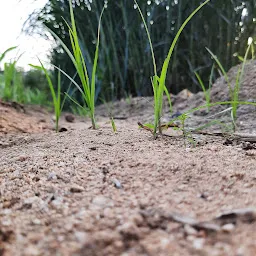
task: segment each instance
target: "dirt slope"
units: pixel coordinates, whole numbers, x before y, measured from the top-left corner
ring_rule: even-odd
[[[30,108],[20,109],[0,103],[0,255],[84,255],[88,256],[117,255],[127,256],[140,255],[160,256],[175,255],[256,255],[256,143],[241,141],[232,138],[201,135],[193,135],[198,146],[194,147],[178,133],[169,129],[167,133],[173,133],[173,137],[163,136],[154,141],[150,132],[143,129],[138,129],[137,121],[148,121],[152,116],[152,107],[151,98],[135,98],[130,102],[122,101],[114,104],[113,114],[116,118],[117,133],[113,133],[107,116],[107,112],[102,105],[97,110],[100,129],[90,130],[90,121],[77,118],[73,124],[61,119],[61,126],[67,128],[67,132],[55,133],[52,129],[51,115],[40,109]],[[175,97],[174,111],[184,111],[190,106],[203,102],[202,94],[191,95],[186,91]],[[255,129],[255,109],[250,112],[243,112],[240,130],[252,133]],[[205,113],[201,112],[194,115],[187,124],[191,126],[205,122]],[[228,213],[217,218],[217,215]],[[170,118],[169,114],[163,118]]]

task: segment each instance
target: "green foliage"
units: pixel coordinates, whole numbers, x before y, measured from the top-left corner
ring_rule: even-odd
[[[111,118],[111,124],[113,132],[116,133],[117,131],[116,125],[114,120],[112,116]]]
[[[206,48],[214,60],[217,64],[221,72],[224,77],[228,87],[230,96],[230,100],[232,101],[232,117],[234,121],[234,130],[235,128],[235,121],[237,117],[237,110],[239,99],[239,93],[241,86],[242,79],[246,62],[248,57],[249,52],[252,46],[251,47],[251,43],[247,48],[245,55],[243,59],[242,68],[239,68],[237,74],[236,78],[236,82],[234,88],[231,87],[230,80],[226,71],[216,55],[215,55],[207,48]]]
[[[187,87],[193,92],[199,89],[193,71],[197,70],[203,82],[207,85],[212,63],[210,56],[205,56],[204,46],[207,46],[216,54],[226,70],[240,61],[232,56],[236,51],[239,56],[244,56],[245,51],[244,46],[249,35],[253,35],[255,28],[253,21],[255,17],[255,5],[252,0],[245,1],[237,0],[215,0],[210,2],[203,12],[195,16],[192,23],[188,24],[181,35],[177,46],[173,52],[172,61],[169,65],[168,75],[166,79],[166,88],[174,94]],[[97,70],[97,79],[95,95],[96,100],[105,96],[109,99],[114,100],[130,94],[134,96],[144,96],[153,95],[150,80],[153,67],[150,62],[151,54],[147,36],[144,32],[144,27],[139,16],[134,11],[134,1],[120,0],[116,1],[111,0],[104,15],[101,33],[101,46]],[[172,41],[185,18],[200,4],[200,0],[184,1],[178,1],[166,0],[162,1],[156,0],[149,1],[143,0],[136,0],[140,6],[152,39],[152,43],[156,59],[156,65],[160,68],[165,59]],[[72,1],[76,20],[76,24],[80,47],[90,76],[92,70],[95,51],[95,45],[97,41],[97,29],[99,17],[105,1],[101,0],[94,0],[90,1]],[[47,4],[40,12],[36,12],[31,16],[29,33],[38,27],[38,23],[43,23],[51,30],[72,50],[68,30],[63,21],[62,16],[69,22],[69,0],[48,0]],[[75,74],[75,69],[73,63],[58,42],[52,57],[52,63],[71,75]],[[63,90],[66,91],[69,81],[63,77]],[[77,91],[74,96],[77,101],[82,102],[81,94]],[[244,8],[248,10],[248,16],[241,16]],[[144,69],[147,65],[152,69]],[[80,83],[78,77],[75,82]]]
[[[210,96],[211,89],[213,82],[213,78],[214,66],[213,64],[211,71],[211,75],[210,73],[208,88],[206,88],[200,76],[196,71],[194,72],[196,76],[200,86],[201,86],[202,89],[205,97],[205,99],[208,105],[210,104],[210,99],[211,101]],[[208,109],[208,113],[210,109],[210,108],[209,106]]]
[[[19,56],[19,57],[13,60],[8,63],[4,63],[4,69],[3,74],[0,74],[0,97],[5,100],[10,101],[15,101],[21,103],[25,103],[43,105],[48,105],[48,101],[47,96],[43,89],[44,87],[41,82],[39,78],[38,74],[35,75],[36,81],[33,85],[27,82],[27,77],[31,76],[31,71],[25,72],[16,66],[19,60],[22,55]],[[3,60],[7,53],[17,48],[18,47],[12,47],[7,49],[4,53],[0,55],[0,64]]]
[[[256,106],[256,104],[255,102],[239,101],[233,102],[235,101],[225,101],[221,102],[216,102],[199,106],[195,108],[189,110],[183,113],[184,115],[188,115],[199,110],[220,105],[231,105],[235,104],[242,105],[249,105]],[[180,119],[180,117],[174,117],[176,118],[172,118],[166,125],[167,126],[174,123],[176,121]]]
[[[71,20],[71,26],[64,20],[68,28],[73,54],[69,49],[67,45],[52,31],[50,30],[51,34],[57,39],[71,60],[74,66],[82,84],[82,88],[72,79],[70,77],[67,73],[59,69],[62,73],[66,75],[75,85],[82,95],[84,102],[89,110],[90,117],[92,122],[93,129],[96,129],[95,114],[95,90],[96,74],[99,51],[100,27],[101,19],[103,14],[104,6],[100,15],[98,26],[97,41],[91,77],[91,79],[89,78],[88,71],[83,55],[81,46],[80,46],[73,9],[71,0],[69,0],[69,8]],[[73,100],[78,106],[82,106],[74,100]]]
[[[50,75],[46,68],[44,66],[40,59],[39,61],[41,65],[42,66],[38,66],[30,64],[30,66],[40,71],[43,71],[47,79],[48,84],[50,89],[53,101],[54,110],[55,114],[55,131],[58,132],[59,130],[59,121],[65,99],[65,97],[62,103],[61,102],[61,77],[60,70],[58,73],[57,90],[55,93],[55,89]]]
[[[187,146],[186,143],[187,139],[193,146],[195,146],[195,142],[192,136],[192,135],[191,131],[187,130],[185,127],[185,123],[188,118],[190,118],[189,114],[184,113],[178,117],[178,119],[181,123],[181,127],[179,129],[182,131],[184,140],[182,141],[184,141],[184,145],[185,147]]]
[[[48,96],[49,89],[47,80],[43,71],[35,69],[31,69],[28,71],[24,72],[23,77],[23,82],[25,87],[33,89],[37,89],[41,91]],[[53,74],[51,74],[52,78],[53,79],[54,79]]]
[[[50,103],[48,99],[48,95],[44,92],[37,88],[33,89],[25,86],[25,96],[26,98],[24,103],[34,104],[37,105],[46,106],[50,106]]]
[[[85,116],[89,116],[88,109],[84,106],[77,106],[77,105],[75,106],[71,105],[71,107],[70,107],[73,114],[80,116],[87,117]]]
[[[154,128],[153,132],[154,138],[156,138],[156,134],[158,129],[160,134],[162,133],[161,128],[161,121],[160,121],[162,114],[163,96],[164,92],[168,95],[169,95],[165,83],[166,85],[166,80],[167,72],[174,48],[178,40],[181,33],[187,24],[192,18],[203,6],[207,4],[210,0],[207,0],[203,3],[191,13],[181,26],[178,31],[171,45],[167,56],[163,64],[161,71],[160,77],[158,76],[157,75],[157,71],[154,54],[153,47],[152,45],[150,36],[145,19],[138,4],[136,0],[134,0],[134,1],[138,8],[140,14],[147,33],[150,46],[152,55],[152,59],[154,68],[154,75],[152,81],[153,90],[154,96]]]
[[[0,64],[1,62],[5,57],[7,53],[17,48],[17,46],[13,47],[8,48],[5,52],[4,50],[4,53],[0,54]]]
[[[23,91],[24,93],[23,87],[21,74],[16,70],[16,65],[17,61],[16,60],[14,61],[9,63],[5,63],[4,66],[4,80],[3,99],[6,100],[12,100],[20,102],[25,101],[23,100],[24,96]]]
[[[18,57],[18,58],[8,63],[4,63],[3,81],[0,95],[4,100],[14,100],[20,102],[24,101],[24,93],[21,73],[17,71],[16,66],[17,61],[18,61],[21,56]],[[4,53],[0,55],[0,63],[2,62],[5,57],[7,53],[17,48],[18,47],[12,47],[7,49]]]

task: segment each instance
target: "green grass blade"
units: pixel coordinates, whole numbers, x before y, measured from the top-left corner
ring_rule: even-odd
[[[207,98],[206,95],[207,92],[205,91],[207,91],[201,78],[197,72],[196,71],[194,72],[201,87],[205,95],[205,98]]]
[[[220,69],[222,74],[224,77],[226,82],[227,82],[230,93],[231,99],[233,98],[233,91],[230,84],[229,78],[227,74],[227,73],[222,65],[215,54],[209,49],[206,46],[206,50],[210,53],[211,56],[218,65]]]
[[[112,128],[114,133],[118,132],[117,131],[116,125],[114,120],[112,116],[111,118],[111,122]]]
[[[173,111],[172,107],[172,103],[171,99],[170,94],[167,89],[165,85],[164,90],[167,97],[170,109],[170,115]]]
[[[67,73],[58,67],[53,64],[52,65],[52,66],[62,73],[74,84],[81,94],[85,94],[84,93],[82,89],[74,79],[75,78],[70,77]]]
[[[38,58],[39,61],[41,66],[38,66],[30,64],[30,66],[38,70],[43,71],[46,77],[51,93],[53,101],[55,116],[55,128],[56,132],[58,132],[59,124],[59,120],[61,112],[61,99],[60,92],[61,88],[60,79],[60,70],[58,73],[58,82],[57,91],[57,95],[56,95],[52,81],[48,71],[46,69],[40,59]]]
[[[91,104],[92,100],[91,95],[91,91],[89,79],[87,69],[84,60],[82,52],[80,47],[79,42],[76,26],[76,25],[72,3],[73,2],[69,1],[70,14],[71,22],[71,28],[68,26],[71,33],[71,39],[73,50],[77,65],[77,71],[79,76],[82,83],[83,88],[85,92],[85,96],[86,96],[89,103],[88,107],[91,108]]]
[[[59,70],[58,72],[58,79],[57,84],[58,82],[57,89],[57,106],[58,114],[58,118],[60,117],[61,105],[61,74]]]
[[[169,62],[170,60],[175,46],[178,40],[180,35],[187,24],[200,9],[207,4],[210,0],[207,0],[204,2],[195,9],[184,22],[181,26],[176,35],[172,43],[170,48],[166,60],[167,58],[167,63],[163,65],[164,66],[166,65],[168,68]],[[165,69],[161,71],[164,73],[166,73],[167,70]]]
[[[206,89],[202,80],[200,76],[197,72],[194,72],[201,87],[203,91],[207,105],[208,104],[210,103],[210,87],[208,90]]]
[[[255,106],[256,108],[256,102],[240,101],[225,101],[221,102],[216,102],[199,106],[195,108],[189,110],[184,113],[184,114],[188,115],[194,112],[205,108],[212,107],[219,105],[231,105],[235,104],[244,105],[248,105]],[[178,117],[171,119],[166,125],[171,124],[175,121],[179,120],[179,117]]]
[[[65,91],[65,96],[68,98],[78,106],[81,108],[85,108],[81,105],[73,98],[67,93]]]
[[[45,29],[60,43],[64,50],[67,54],[71,60],[75,67],[76,67],[76,62],[74,57],[70,50],[68,48],[63,41],[59,38],[57,34],[56,34],[51,30],[45,26]]]
[[[13,46],[15,47],[11,47],[4,51],[0,56],[0,62],[4,59],[7,53],[17,48],[17,46]]]
[[[153,47],[150,35],[145,19],[139,6],[136,0],[134,0],[135,3],[137,7],[142,20],[147,34],[148,39],[150,46],[151,53],[152,57],[152,61],[154,70],[154,75],[157,76],[157,70],[155,58]]]
[[[67,97],[65,93],[63,94],[65,95],[62,101],[61,108],[60,107],[61,111],[62,113],[62,111]],[[67,91],[68,93],[70,89],[73,83],[74,82],[70,81]],[[77,75],[77,72],[76,72],[72,79],[74,80]]]
[[[172,43],[168,53],[167,57],[164,62],[163,65],[161,72],[159,83],[159,85],[157,95],[157,101],[156,105],[158,109],[156,112],[158,114],[154,117],[157,118],[159,121],[159,128],[161,127],[160,124],[160,119],[162,112],[162,108],[163,94],[165,86],[166,77],[169,64],[174,48],[178,40],[181,33],[187,24],[192,18],[203,6],[207,4],[210,0],[206,0],[206,1],[199,6],[199,7],[194,10],[184,22],[181,26],[176,35]],[[154,130],[154,135],[155,133],[155,128]],[[161,133],[160,129],[159,132]]]
[[[239,98],[239,94],[241,85],[244,72],[246,62],[248,57],[249,51],[251,47],[251,45],[250,44],[247,48],[245,55],[243,59],[242,67],[241,69],[239,68],[236,79],[236,82],[233,95],[234,95],[233,100],[233,101],[237,102]],[[233,112],[232,112],[234,120],[236,120],[237,116],[237,108],[238,104],[235,103],[233,106]]]
[[[97,41],[95,53],[93,67],[92,73],[91,86],[91,105],[90,107],[93,113],[94,113],[95,103],[95,86],[96,76],[97,64],[99,55],[99,51],[100,35],[100,30],[102,17],[105,7],[103,7],[103,8],[100,15],[98,26]]]
[[[56,95],[54,89],[54,87],[49,74],[47,70],[45,68],[43,64],[40,59],[38,59],[41,65],[42,66],[38,66],[30,64],[30,66],[41,71],[43,71],[47,79],[47,80],[51,93],[54,105],[54,107],[57,106],[57,100]]]
[[[213,81],[214,69],[215,67],[213,63],[211,70],[209,81],[209,89],[208,87],[210,93],[211,87],[212,89]]]

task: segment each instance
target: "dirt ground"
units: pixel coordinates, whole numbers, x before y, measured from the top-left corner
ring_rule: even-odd
[[[199,255],[221,255],[256,256],[256,142],[253,138],[256,133],[256,108],[252,106],[242,106],[238,108],[237,133],[248,135],[244,137],[191,134],[195,143],[191,144],[188,139],[184,139],[180,131],[174,131],[170,128],[155,140],[149,131],[138,128],[137,122],[152,122],[153,115],[152,98],[135,98],[130,100],[126,99],[109,105],[116,122],[117,132],[113,133],[108,116],[107,106],[102,105],[97,108],[98,130],[92,130],[88,119],[78,117],[72,122],[67,122],[64,115],[61,121],[63,132],[54,133],[52,115],[40,107],[24,106],[13,103],[0,102],[0,254],[5,256],[16,255],[32,256],[39,255],[131,256],[136,255],[146,256]],[[196,111],[187,122],[187,127],[196,127],[216,118],[230,124],[230,112],[217,113],[229,107],[215,107],[208,113],[204,110]],[[204,104],[203,93],[194,94],[184,91],[173,97],[174,113],[183,112],[193,107]],[[256,101],[256,61],[247,65],[240,98],[244,100]],[[229,97],[224,80],[220,78],[213,87],[212,93],[213,102]],[[204,130],[211,132],[222,131],[222,127],[215,125]],[[166,105],[162,122],[170,120]],[[237,67],[228,72],[230,76],[236,73]]]

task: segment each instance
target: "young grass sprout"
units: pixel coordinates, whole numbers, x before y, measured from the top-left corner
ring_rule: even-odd
[[[41,65],[42,66],[37,66],[30,64],[30,66],[37,69],[38,70],[43,71],[47,79],[48,84],[50,89],[53,101],[55,116],[55,131],[58,132],[59,130],[59,121],[62,110],[64,104],[65,98],[64,99],[61,105],[61,76],[60,71],[58,72],[57,91],[55,92],[54,86],[49,73],[41,61],[40,59],[39,61]]]
[[[134,0],[135,3],[138,8],[138,10],[144,24],[145,29],[147,34],[150,46],[151,51],[154,70],[154,75],[152,79],[151,80],[153,89],[154,99],[154,125],[153,134],[155,139],[157,136],[157,129],[161,135],[162,131],[161,126],[161,121],[163,102],[163,96],[164,92],[165,92],[168,98],[170,106],[171,108],[171,101],[170,96],[166,87],[166,79],[169,63],[171,59],[174,48],[178,40],[181,33],[187,24],[192,18],[203,6],[207,4],[210,0],[207,0],[200,5],[199,7],[194,10],[184,22],[181,26],[176,35],[171,45],[167,56],[164,62],[161,70],[160,77],[157,75],[157,71],[155,57],[151,40],[149,32],[146,23],[145,19],[139,6],[136,0]]]
[[[209,52],[211,56],[217,64],[228,86],[230,98],[230,100],[232,108],[232,116],[234,128],[235,131],[235,123],[237,116],[237,109],[239,102],[239,93],[243,76],[245,66],[251,45],[249,43],[249,47],[248,45],[245,55],[243,59],[242,68],[239,68],[237,74],[236,78],[236,82],[234,86],[234,88],[232,88],[230,81],[230,80],[227,73],[219,60],[216,55],[214,55],[212,51],[207,48],[206,48],[208,52]]]
[[[13,46],[15,47],[11,47],[6,50],[1,54],[0,55],[0,64],[1,62],[5,57],[7,53],[17,48],[17,46]]]
[[[19,60],[23,54],[20,54],[19,56],[12,60],[8,63],[4,63],[4,75],[3,92],[1,96],[6,100],[13,100],[19,102],[24,102],[25,100],[25,96],[24,87],[22,81],[22,77],[20,72],[18,72],[16,65]],[[17,48],[18,47],[12,47],[7,49],[4,53],[0,54],[0,63],[5,57],[7,53]]]
[[[95,112],[95,91],[96,75],[97,65],[99,53],[100,31],[100,25],[103,13],[105,6],[104,6],[100,15],[98,27],[97,40],[94,58],[93,68],[92,73],[90,78],[88,74],[87,68],[81,48],[79,44],[79,41],[74,14],[71,0],[69,0],[70,15],[71,21],[71,25],[65,20],[64,20],[69,30],[69,33],[73,54],[69,49],[64,43],[53,31],[49,30],[52,35],[56,38],[66,52],[70,58],[74,65],[81,82],[82,88],[69,76],[62,70],[58,69],[70,79],[81,93],[86,106],[89,110],[89,114],[91,119],[93,129],[96,129]]]
[[[113,117],[109,118],[111,119],[111,124],[113,132],[116,133],[117,131],[116,125]]]
[[[214,64],[211,69],[211,73],[210,75],[208,88],[206,88],[200,76],[196,71],[194,72],[196,76],[200,86],[201,86],[202,89],[205,97],[206,102],[209,106],[210,103],[210,99],[211,101],[210,97],[211,89],[213,81],[212,82],[214,68]],[[210,108],[211,107],[208,107],[207,111],[209,112]]]

